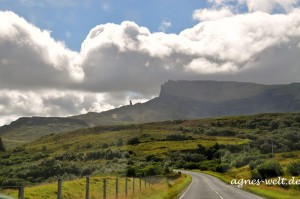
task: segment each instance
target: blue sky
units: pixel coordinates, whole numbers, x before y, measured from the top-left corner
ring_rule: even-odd
[[[131,99],[133,103],[144,102],[159,95],[161,85],[169,80],[207,80],[252,82],[264,84],[285,84],[293,82],[300,82],[300,15],[299,0],[152,0],[0,0],[0,125],[8,123],[22,116],[66,116],[85,113],[91,111],[100,112],[127,104]]]
[[[133,0],[114,0],[110,1],[88,0],[73,0],[51,1],[21,0],[2,0],[0,3],[0,10],[10,10],[23,17],[28,21],[41,28],[50,30],[53,37],[58,40],[64,41],[68,47],[74,50],[79,50],[82,42],[87,35],[90,29],[100,24],[113,23],[119,24],[125,20],[133,21],[139,25],[147,27],[152,32],[160,31],[159,27],[163,21],[171,22],[171,26],[165,30],[169,33],[178,33],[187,28],[191,27],[197,23],[192,17],[193,11],[200,8],[206,7],[211,4],[205,1],[193,0]]]

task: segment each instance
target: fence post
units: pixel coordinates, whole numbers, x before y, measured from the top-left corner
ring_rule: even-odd
[[[103,181],[103,199],[106,199],[106,178],[104,178]]]
[[[116,199],[118,199],[118,188],[119,190],[118,185],[118,178],[116,178]]]
[[[125,179],[125,194],[127,198],[128,192],[128,187],[127,180],[127,176]]]
[[[18,198],[19,199],[24,199],[24,185],[22,185],[19,187]]]
[[[147,182],[145,177],[144,182],[145,188],[146,186],[146,184]]]
[[[58,179],[58,188],[57,195],[57,199],[62,199],[62,179]]]
[[[89,190],[90,184],[90,179],[89,181],[90,177],[88,176],[86,176],[86,199],[89,199],[89,191],[90,189]]]
[[[132,187],[132,191],[134,195],[135,187],[135,180],[133,176]]]
[[[141,191],[141,176],[139,179],[139,185]]]

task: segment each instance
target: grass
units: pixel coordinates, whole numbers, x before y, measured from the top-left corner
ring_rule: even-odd
[[[148,178],[146,185],[144,179],[141,182],[141,191],[140,188],[140,184],[139,179],[134,179],[134,186],[135,188],[133,193],[133,179],[128,177],[128,195],[126,198],[125,191],[125,178],[120,178],[118,181],[119,187],[119,191],[118,198],[147,199],[172,199],[176,197],[191,181],[191,177],[186,175],[182,175],[181,177],[175,178],[168,178],[158,177]],[[25,198],[30,199],[57,199],[57,183],[49,183],[25,188]],[[64,199],[80,199],[85,198],[85,190],[86,180],[83,178],[75,180],[63,182],[62,190]],[[90,177],[90,199],[103,198],[103,177]],[[116,182],[116,177],[106,177],[107,181],[107,198],[115,198],[116,194],[115,190]],[[5,190],[5,194],[17,198],[17,190]]]
[[[286,189],[276,186],[271,186],[262,185],[258,186],[247,186],[246,185],[245,190],[253,193],[260,196],[270,199],[294,199],[299,197],[299,191],[292,189]]]
[[[17,149],[1,153],[0,183],[17,183],[21,180],[33,187],[26,187],[26,192],[32,198],[48,198],[55,193],[57,188],[55,183],[44,184],[60,175],[66,179],[72,179],[88,174],[97,175],[101,177],[93,177],[91,188],[91,197],[97,198],[101,196],[102,176],[109,175],[114,176],[137,175],[135,176],[162,175],[167,174],[165,169],[184,168],[205,168],[213,171],[205,171],[205,173],[216,176],[228,184],[233,179],[250,179],[249,167],[233,168],[222,174],[214,172],[221,161],[231,167],[237,165],[238,160],[249,157],[254,161],[259,158],[266,159],[271,156],[265,154],[269,151],[268,142],[274,133],[275,151],[287,151],[295,155],[277,153],[275,159],[279,161],[284,171],[285,177],[290,177],[287,171],[287,165],[292,161],[300,157],[300,151],[294,151],[298,145],[293,146],[294,141],[300,138],[300,114],[267,114],[264,115],[228,117],[181,121],[169,121],[158,123],[141,124],[117,126],[104,126],[81,129],[61,134],[51,134],[38,139]],[[189,181],[169,180],[157,182],[148,189],[143,191],[142,198],[172,198]],[[292,197],[300,192],[292,187],[285,189],[281,187],[262,186],[244,186],[247,190],[264,196],[268,198],[276,198]],[[63,191],[75,199],[84,197],[84,191],[85,179],[64,182]],[[61,171],[49,175],[45,172],[58,165]],[[127,141],[133,138],[139,138],[139,144],[131,145]],[[274,122],[280,126],[273,133],[272,129]],[[174,135],[181,135],[180,141],[174,140]],[[94,155],[100,152],[106,154],[100,157]],[[117,144],[120,138],[124,141],[122,145]],[[130,197],[139,198],[139,192]],[[113,196],[114,188],[107,192]],[[114,177],[110,178],[110,184],[114,183]],[[32,186],[36,183],[45,183],[38,186]],[[196,145],[202,145],[206,149],[202,149]],[[268,150],[260,153],[261,149]],[[217,142],[221,146],[214,146]],[[277,143],[284,143],[283,147]],[[124,185],[121,179],[120,186]],[[119,190],[124,192],[124,187]],[[36,180],[37,176],[41,179]],[[171,140],[169,135],[173,136]]]
[[[165,137],[175,132],[171,130],[161,129],[145,129],[142,131],[139,129],[124,129],[126,130],[114,131],[104,131],[80,133],[73,132],[60,135],[54,134],[37,140],[26,146],[29,151],[34,152],[41,151],[45,145],[47,148],[47,152],[56,154],[63,153],[67,151],[77,152],[98,150],[100,149],[102,144],[108,143],[112,149],[116,149],[115,143],[120,137],[126,143],[129,138],[136,137],[140,137],[141,143],[137,145],[129,145],[118,147],[122,150],[133,150],[137,155],[159,154],[163,154],[172,150],[195,149],[199,143],[207,147],[214,145],[215,143],[224,144],[231,144],[238,145],[247,143],[247,140],[231,137],[226,137],[199,135],[194,135],[195,140],[171,141],[165,141]],[[88,150],[84,148],[89,143],[92,147]]]

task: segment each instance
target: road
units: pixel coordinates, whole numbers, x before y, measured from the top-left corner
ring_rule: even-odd
[[[226,184],[217,178],[206,174],[194,172],[184,171],[180,171],[183,173],[190,175],[193,179],[191,183],[184,193],[183,193],[179,199],[262,199],[262,198],[254,195],[238,188],[236,188],[230,185]]]

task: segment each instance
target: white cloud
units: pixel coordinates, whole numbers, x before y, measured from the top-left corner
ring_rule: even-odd
[[[299,0],[206,0],[210,3],[213,3],[214,5],[219,6],[229,5],[234,3],[238,4],[238,6],[242,5],[246,5],[249,11],[252,12],[259,11],[268,12],[270,13],[276,9],[283,9],[283,10],[288,12],[292,10],[299,2]]]
[[[164,32],[166,32],[168,28],[170,28],[172,25],[173,24],[169,21],[163,20],[160,25],[159,27],[159,31]]]
[[[73,91],[66,90],[62,91],[56,90],[23,91],[11,90],[0,90],[0,108],[1,114],[0,125],[5,124],[22,116],[66,116],[85,113],[89,111],[98,112],[107,110],[112,109],[117,107],[121,104],[126,105],[128,104],[130,95],[127,93],[118,94],[118,103],[109,103],[115,94],[111,93],[96,93]],[[144,100],[138,97],[136,100]]]
[[[128,103],[129,99],[136,101],[145,100],[157,95],[161,84],[170,79],[205,79],[247,81],[262,83],[282,83],[299,82],[300,78],[299,58],[300,48],[300,9],[295,9],[286,14],[271,14],[260,12],[237,14],[227,17],[209,17],[209,11],[205,14],[206,20],[178,34],[167,34],[162,32],[152,33],[145,27],[141,27],[134,23],[126,21],[120,24],[106,24],[97,26],[91,30],[82,44],[80,52],[74,52],[52,38],[49,31],[41,30],[11,12],[0,12],[0,109],[2,123],[20,116],[40,115],[49,116],[62,116],[82,113],[88,111],[102,111]]]
[[[0,32],[0,59],[2,64],[0,67],[0,83],[2,88],[13,87],[19,88],[20,87],[49,87],[66,86],[72,82],[74,83],[83,80],[84,74],[81,67],[74,61],[78,54],[66,48],[63,43],[55,41],[50,35],[50,32],[45,30],[41,30],[30,24],[23,19],[11,12],[0,12],[0,19],[1,23]]]
[[[274,9],[278,7],[279,7],[285,10],[286,11],[290,11],[293,7],[299,1],[297,0],[258,0],[239,0],[240,3],[244,3],[247,4],[249,11],[253,12],[254,11],[259,11],[270,12]]]
[[[236,72],[238,68],[238,67],[234,65],[235,64],[231,62],[221,63],[217,63],[211,62],[207,60],[204,58],[200,58],[198,59],[194,59],[192,62],[185,66],[187,71],[195,72],[201,74],[205,74],[224,73],[229,73]]]
[[[219,10],[215,9],[203,9],[195,10],[193,14],[193,18],[194,20],[205,21],[211,21],[220,19],[228,17],[233,16],[233,14],[229,8],[228,7],[224,7]]]

